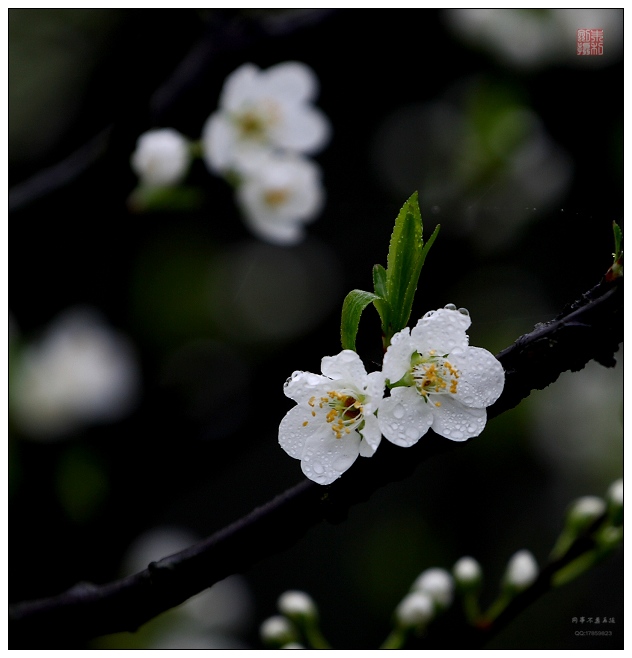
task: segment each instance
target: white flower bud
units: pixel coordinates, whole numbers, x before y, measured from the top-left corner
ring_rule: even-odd
[[[398,623],[402,626],[407,628],[424,626],[431,620],[434,614],[434,601],[428,593],[421,591],[414,591],[406,596],[397,607],[395,611],[395,616]]]
[[[282,594],[278,601],[278,608],[281,613],[292,619],[299,617],[302,618],[315,618],[317,615],[317,608],[312,598],[306,593],[302,591],[290,590]]]
[[[437,606],[444,608],[448,607],[451,603],[453,598],[454,582],[451,576],[446,570],[439,568],[431,568],[424,571],[413,583],[412,590],[425,592],[430,596]]]
[[[623,506],[624,502],[623,487],[623,480],[619,479],[612,483],[609,488],[606,495],[610,516],[610,521],[615,525],[621,525],[623,521]]]
[[[482,570],[480,564],[473,558],[469,556],[465,556],[458,560],[455,564],[452,571],[454,577],[458,585],[467,589],[480,585],[482,578]]]
[[[618,506],[623,506],[623,479],[618,479],[609,486],[607,493],[607,498],[609,502]]]
[[[505,573],[504,580],[507,585],[519,590],[527,589],[536,579],[539,572],[539,568],[535,559],[531,552],[527,550],[522,550],[515,553],[510,559]]]
[[[585,496],[578,499],[572,503],[569,509],[567,517],[567,525],[573,532],[578,533],[582,531],[586,528],[606,511],[606,504],[604,500],[595,496]]]
[[[281,646],[288,644],[296,640],[296,633],[294,628],[290,621],[285,617],[279,615],[268,618],[260,625],[260,636],[264,644],[268,645]]]
[[[175,130],[168,128],[147,131],[140,136],[137,142],[136,149],[131,157],[131,167],[138,176],[143,184],[151,186],[163,186],[174,185],[180,182],[186,174],[191,158],[189,143],[185,137]]]

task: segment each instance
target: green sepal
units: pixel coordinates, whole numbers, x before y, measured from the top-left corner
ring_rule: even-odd
[[[363,311],[370,303],[374,302],[377,309],[377,302],[386,302],[376,294],[356,289],[351,291],[346,297],[343,303],[341,323],[341,341],[343,349],[350,349],[355,351],[355,341],[358,330],[360,318]]]

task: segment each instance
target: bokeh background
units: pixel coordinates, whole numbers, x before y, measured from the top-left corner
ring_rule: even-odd
[[[291,405],[281,390],[293,370],[319,372],[320,358],[339,352],[340,304],[351,288],[370,289],[372,264],[385,262],[392,222],[405,199],[418,189],[426,235],[440,222],[441,231],[421,276],[413,317],[450,302],[470,309],[472,344],[498,352],[596,283],[612,262],[612,221],[623,222],[623,10],[78,10],[10,9],[9,14],[9,214],[10,238],[9,601],[56,594],[81,580],[105,583],[214,532],[302,479],[299,465],[277,446],[277,426]],[[556,539],[567,503],[581,494],[601,495],[622,472],[622,349],[615,370],[592,363],[581,373],[569,373],[492,422],[479,438],[418,467],[413,476],[379,491],[338,526],[322,522],[294,546],[139,630],[94,641],[97,648],[261,648],[256,630],[285,589],[305,589],[320,603],[324,633],[340,648],[376,648],[388,632],[391,612],[421,570],[435,565],[449,569],[463,554],[477,557],[485,572],[484,604],[492,600],[506,561],[515,551],[528,547],[542,563]],[[321,80],[317,105],[331,118],[332,140],[316,158],[322,169],[328,201],[303,243],[292,248],[269,245],[251,236],[241,219],[228,185],[196,160],[182,194],[166,209],[142,212],[129,200],[138,183],[128,164],[138,136],[151,127],[173,127],[194,140],[217,104],[224,79],[245,61],[264,68],[290,59],[307,63]],[[577,581],[542,598],[491,642],[489,648],[623,648],[623,557],[618,554]],[[357,347],[370,371],[381,361],[378,315],[366,310]],[[614,617],[613,638],[575,638],[572,617]],[[577,28],[604,28],[604,55],[576,56]],[[458,641],[448,618],[430,636],[444,649]],[[73,367],[84,374],[80,386],[73,383]]]

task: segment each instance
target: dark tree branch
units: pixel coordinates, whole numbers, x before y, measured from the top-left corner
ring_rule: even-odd
[[[59,596],[16,604],[10,607],[11,648],[69,648],[84,639],[119,631],[133,631],[149,620],[230,574],[245,571],[259,561],[292,545],[312,526],[324,519],[336,522],[343,520],[350,506],[366,499],[381,486],[408,476],[418,464],[434,455],[458,448],[459,443],[448,441],[430,432],[424,439],[406,451],[383,441],[376,459],[360,460],[342,478],[326,488],[306,480],[200,543],[152,564],[141,573],[104,585],[80,584]],[[567,370],[578,371],[594,358],[605,366],[614,366],[614,355],[623,339],[623,282],[620,278],[613,281],[603,281],[566,308],[552,321],[537,327],[497,355],[506,372],[506,384],[502,396],[488,411],[488,417],[492,418],[515,406],[534,389],[545,388]]]

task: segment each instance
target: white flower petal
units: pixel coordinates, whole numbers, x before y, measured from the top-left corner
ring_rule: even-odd
[[[447,354],[456,349],[466,350],[468,343],[468,337],[465,332],[471,323],[470,317],[457,311],[443,308],[429,313],[418,321],[417,325],[411,330],[411,338],[416,350],[420,353],[426,353],[431,350],[435,350],[439,354]]]
[[[309,408],[298,405],[290,410],[282,420],[279,429],[278,441],[281,446],[290,456],[296,459],[301,459],[304,451],[306,442],[311,435],[320,428],[322,432],[322,423],[318,424],[310,421],[315,421]]]
[[[328,426],[322,433],[310,436],[305,443],[305,448],[302,456],[301,465],[304,474],[310,479],[322,485],[329,484],[341,476],[355,461],[359,455],[361,436],[354,431],[340,439],[335,438],[333,433]]]
[[[411,356],[415,349],[410,337],[410,328],[405,328],[394,335],[384,357],[382,371],[386,379],[392,384],[400,380],[410,368],[411,364]]]
[[[220,107],[229,111],[234,111],[238,110],[252,97],[253,93],[258,87],[258,78],[260,74],[260,69],[253,64],[247,63],[235,70],[232,74],[228,76],[224,84],[220,98]]]
[[[280,147],[309,154],[315,153],[325,147],[331,136],[331,125],[324,113],[317,108],[306,105],[290,109],[285,115],[285,119],[274,132],[277,143]]]
[[[251,231],[258,237],[268,243],[283,246],[289,246],[297,244],[304,240],[306,232],[302,224],[286,221],[276,221],[278,222],[263,221],[259,218],[250,218],[246,217],[245,219]]]
[[[476,408],[486,408],[495,402],[501,394],[504,387],[505,375],[502,365],[490,352],[482,348],[470,347],[462,353],[456,353],[450,356],[451,361],[460,373],[458,384],[457,393],[454,397],[465,406]]]
[[[367,377],[366,394],[366,401],[364,405],[365,414],[372,414],[379,406],[384,394],[385,380],[383,373],[379,371],[370,373]]]
[[[362,429],[361,432],[363,439],[360,446],[360,456],[369,457],[373,455],[377,449],[381,441],[381,433],[376,415],[371,414],[364,417],[365,425]]]
[[[347,349],[342,351],[335,356],[329,356],[323,357],[321,364],[321,370],[324,376],[334,379],[339,379],[351,381],[357,381],[362,387],[367,376],[366,370],[360,358],[356,352]]]
[[[314,100],[318,93],[318,79],[312,69],[303,63],[291,61],[293,62],[284,62],[271,67],[260,74],[268,92],[277,97],[293,101],[304,102]]]
[[[215,172],[220,172],[224,171],[230,167],[235,148],[236,138],[234,127],[225,115],[220,113],[215,113],[207,119],[202,131],[203,155],[206,164],[209,170]]]
[[[487,415],[485,409],[464,407],[461,403],[447,395],[431,396],[429,404],[434,405],[432,429],[438,434],[453,441],[462,441],[479,435],[485,427]],[[440,407],[435,406],[434,402],[440,402]]]
[[[432,402],[425,402],[413,387],[398,387],[391,390],[391,396],[382,400],[378,412],[378,421],[382,434],[391,442],[402,447],[409,447],[415,444],[428,430],[433,422]]]
[[[286,396],[299,403],[307,403],[312,396],[320,396],[322,391],[325,391],[327,387],[331,385],[331,381],[327,378],[310,372],[295,371],[284,385],[284,392]]]

